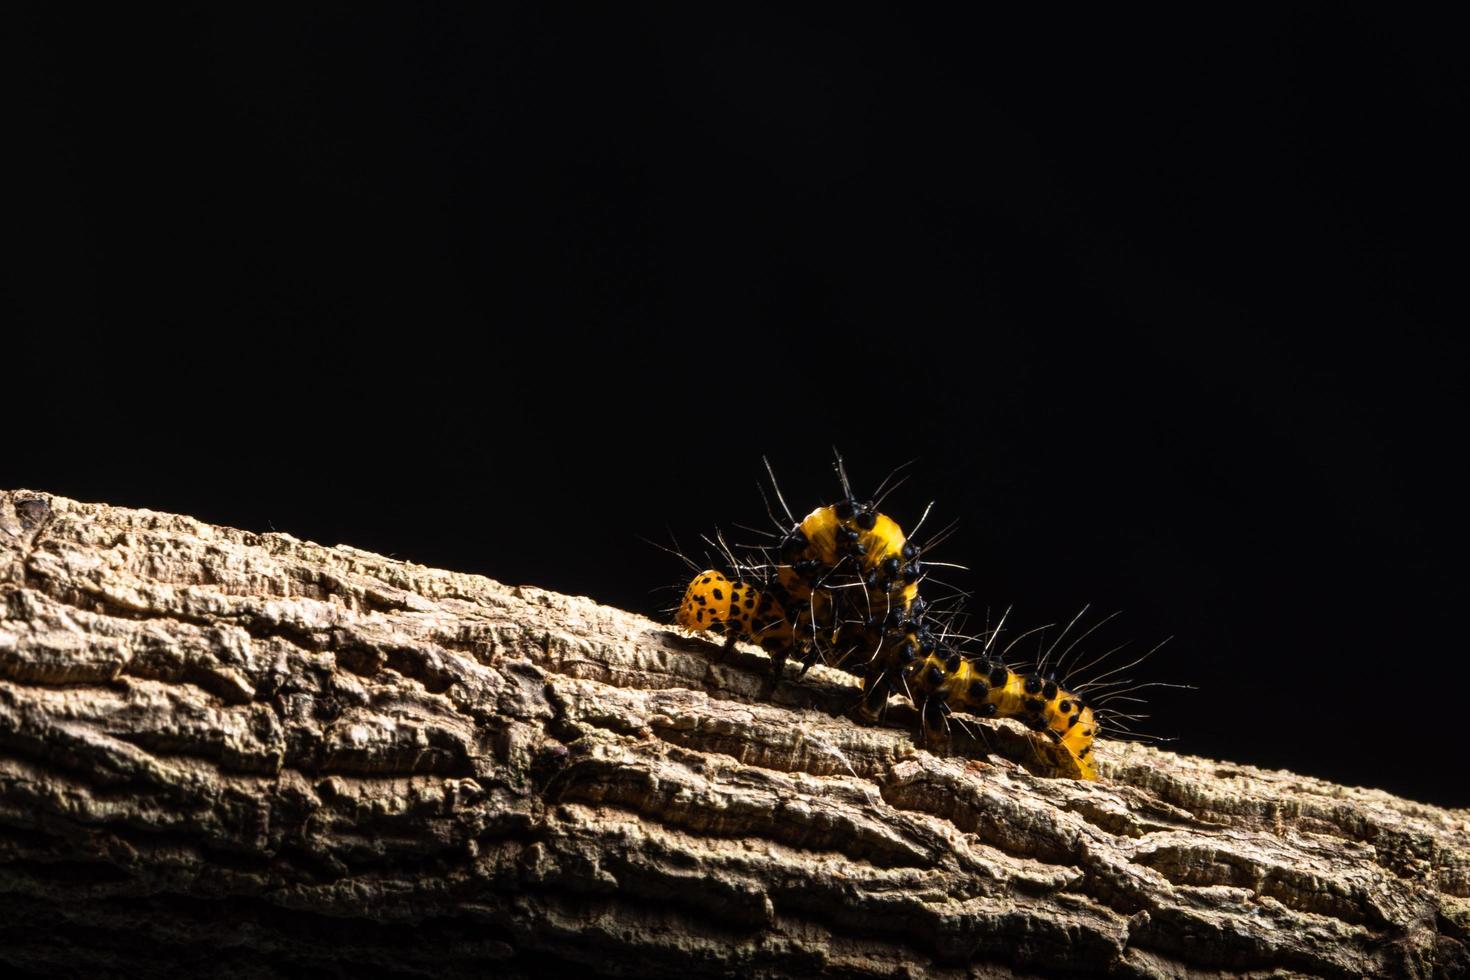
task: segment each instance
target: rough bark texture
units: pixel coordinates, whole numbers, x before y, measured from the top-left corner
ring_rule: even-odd
[[[1103,741],[1099,784],[1037,778],[1015,763],[1028,749],[1020,728],[980,724],[987,744],[961,742],[944,758],[915,747],[900,711],[891,728],[860,725],[839,715],[858,695],[850,677],[821,670],[767,693],[764,655],[742,649],[723,659],[715,646],[588,600],[426,568],[352,549],[215,527],[184,517],[16,491],[0,494],[0,963],[33,971],[146,974],[208,969],[214,973],[529,974],[560,968],[639,975],[1220,975],[1431,976],[1463,973],[1470,941],[1470,815],[1293,775]]]

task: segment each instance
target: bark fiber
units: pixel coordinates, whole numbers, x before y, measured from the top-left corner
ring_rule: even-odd
[[[841,714],[858,699],[854,679],[822,668],[768,691],[765,655],[745,647],[732,652],[594,601],[428,568],[356,550],[202,524],[188,517],[0,491],[0,964],[36,973],[161,974],[543,975],[556,970],[644,976],[1457,976],[1470,961],[1470,812],[1419,805],[1376,791],[1102,740],[1098,784],[1039,778],[1022,767],[1029,743],[1019,725],[979,723],[943,757],[916,747],[902,709],[884,726],[861,725]]]

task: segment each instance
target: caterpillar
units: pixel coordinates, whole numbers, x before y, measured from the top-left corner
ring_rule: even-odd
[[[877,715],[892,689],[906,693],[919,712],[925,738],[939,742],[947,736],[946,715],[957,710],[984,718],[1015,717],[1051,740],[1035,744],[1045,767],[1060,775],[1089,780],[1097,778],[1090,752],[1099,725],[1093,709],[1054,680],[1037,673],[1017,673],[998,660],[969,656],[935,639],[919,615],[887,631],[882,641],[858,643],[855,648],[872,650],[864,680],[863,713],[870,717]],[[783,606],[751,582],[733,581],[717,570],[704,570],[691,581],[679,610],[678,624],[690,630],[722,629],[728,641],[756,642],[772,654],[776,672],[795,643],[795,629]]]
[[[742,639],[759,644],[773,656],[773,672],[779,677],[787,657],[797,652],[805,670],[820,657],[841,662],[846,658],[833,652],[845,648],[848,656],[866,650],[870,659],[877,650],[879,622],[893,614],[910,613],[918,597],[918,551],[892,519],[850,496],[845,501],[816,508],[787,534],[778,548],[781,561],[771,578],[767,564],[746,568],[745,575],[758,574],[764,581],[733,580],[714,568],[701,571],[688,586],[675,618],[678,625],[691,630],[722,628],[728,640]]]
[[[1087,780],[1097,778],[1091,750],[1099,726],[1095,710],[1040,669],[1023,675],[1008,668],[993,649],[999,626],[978,656],[965,655],[950,639],[954,634],[918,594],[925,573],[918,546],[909,541],[896,521],[853,495],[840,455],[836,465],[845,496],[837,503],[821,505],[796,523],[776,487],[775,493],[790,522],[776,549],[777,561],[741,561],[720,541],[733,576],[712,567],[699,571],[688,584],[675,616],[676,625],[692,631],[718,630],[730,646],[739,640],[757,643],[772,656],[773,681],[779,681],[788,657],[798,657],[803,672],[819,659],[861,675],[864,695],[858,711],[868,719],[879,716],[893,691],[906,696],[919,712],[921,735],[926,741],[941,741],[948,737],[948,716],[956,710],[982,717],[1016,717],[1038,734],[1033,741],[1043,768],[1053,774]]]
[[[933,737],[943,728],[948,713],[957,710],[983,717],[1014,717],[1050,741],[1038,739],[1032,742],[1046,767],[1058,774],[1085,780],[1097,779],[1091,748],[1098,729],[1096,712],[1076,694],[1064,689],[1056,680],[1037,671],[1023,674],[988,656],[970,657],[952,648],[943,646],[920,660],[914,651],[903,652],[898,659],[913,659],[903,674],[926,735]]]
[[[835,463],[845,497],[836,503],[820,506],[796,523],[767,463],[776,497],[788,519],[784,525],[771,513],[780,543],[773,549],[761,549],[761,562],[741,562],[721,539],[720,545],[737,578],[734,582],[714,568],[700,571],[689,585],[675,621],[691,630],[722,628],[729,644],[740,638],[759,643],[773,656],[773,677],[779,679],[788,655],[797,654],[805,672],[817,659],[849,669],[876,661],[884,639],[884,626],[895,624],[924,607],[917,594],[922,573],[918,547],[908,540],[897,523],[878,510],[888,479],[877,489],[876,502],[856,499],[839,454]]]

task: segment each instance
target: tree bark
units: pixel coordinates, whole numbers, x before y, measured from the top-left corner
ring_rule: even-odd
[[[748,648],[731,652],[592,601],[424,567],[352,549],[212,526],[188,518],[13,490],[0,499],[0,963],[35,973],[150,974],[540,974],[559,969],[638,976],[781,975],[1455,976],[1470,964],[1470,813],[1419,805],[1382,793],[1116,742],[1099,742],[1100,783],[1042,779],[1024,769],[1029,737],[1018,725],[976,722],[942,758],[915,746],[902,710],[885,726],[862,725],[841,714],[859,698],[853,678],[820,668],[768,691],[765,655]]]

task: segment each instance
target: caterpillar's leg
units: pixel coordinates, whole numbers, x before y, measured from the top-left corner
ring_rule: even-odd
[[[920,721],[918,740],[920,746],[938,754],[944,753],[951,741],[948,717],[950,708],[943,697],[929,696],[919,705]]]
[[[893,688],[889,673],[877,664],[869,671],[863,682],[863,696],[854,709],[860,718],[869,722],[881,720],[886,708],[889,695]]]
[[[723,637],[723,642],[719,644],[717,651],[710,654],[708,659],[712,662],[723,662],[729,659],[734,651],[735,645],[739,637],[738,629],[735,624],[727,620],[720,623],[720,630]]]
[[[820,659],[818,650],[814,648],[806,653],[801,659],[800,664],[801,665],[797,675],[798,679],[802,678],[816,662]]]
[[[767,678],[764,688],[767,695],[774,691],[783,678],[784,667],[789,655],[789,646],[784,642],[772,640],[761,644],[770,656],[772,662],[771,671]]]
[[[772,677],[772,690],[783,678],[783,669],[788,658],[794,655],[802,666],[796,677],[801,678],[820,655],[820,648],[796,640],[796,634],[792,633],[789,639],[781,643],[772,653],[773,666]]]

